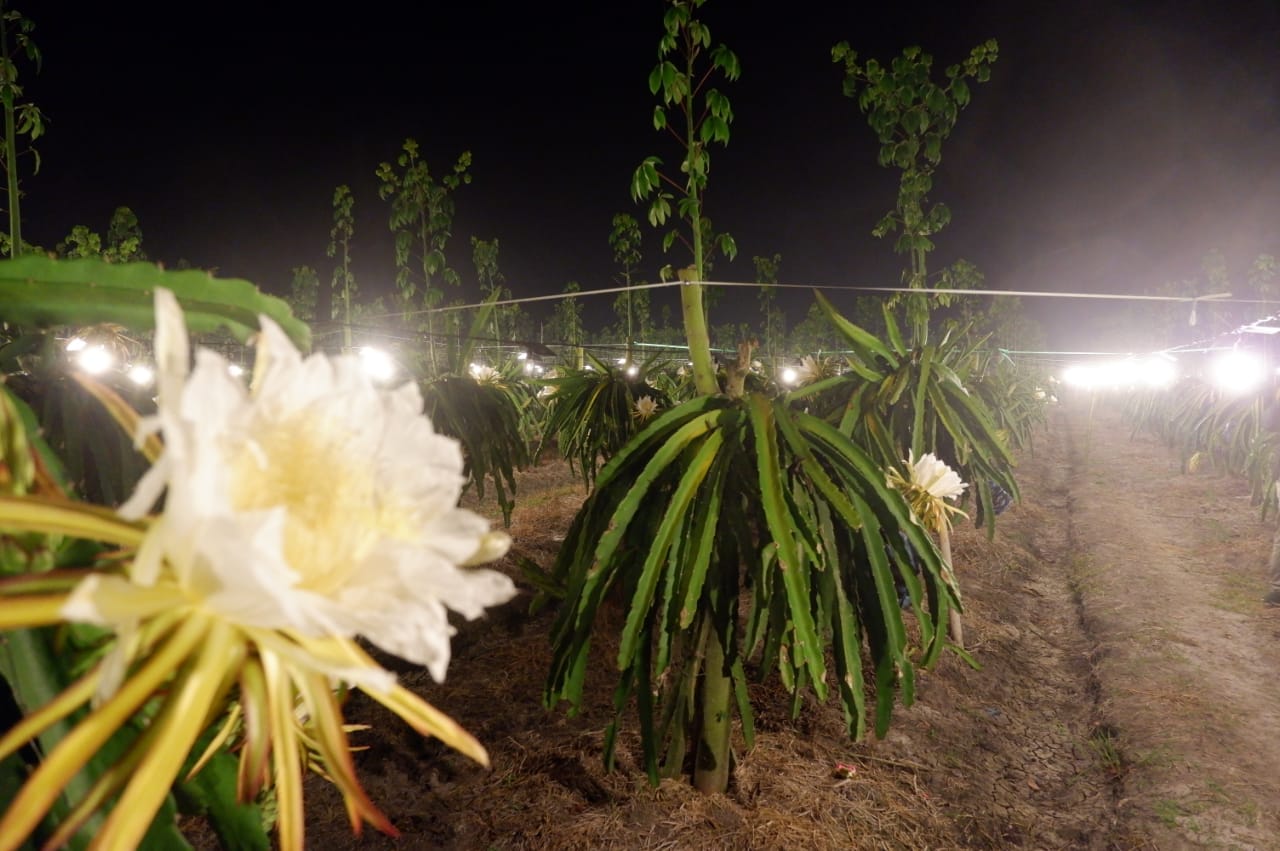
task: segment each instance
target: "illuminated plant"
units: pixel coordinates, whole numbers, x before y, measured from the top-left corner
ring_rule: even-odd
[[[491,320],[497,293],[491,293],[490,298],[475,315],[469,332],[456,348],[450,368],[423,381],[422,388],[427,413],[438,431],[459,441],[463,450],[464,472],[480,497],[485,497],[486,481],[491,482],[506,523],[510,523],[516,488],[515,471],[529,466],[531,455],[524,415],[531,397],[514,361],[500,369],[471,362],[475,343]]]
[[[663,409],[670,407],[670,401],[664,392],[649,382],[654,363],[611,365],[591,356],[591,369],[567,370],[562,376],[543,380],[549,391],[546,401],[547,412],[544,427],[544,441],[553,441],[559,453],[581,475],[588,486],[595,481],[599,467],[615,455],[649,419],[633,416],[638,402],[643,396]]]
[[[709,167],[708,144],[727,141],[731,113],[726,97],[706,84],[716,70],[736,79],[738,62],[726,47],[711,48],[710,33],[694,15],[703,0],[670,0],[650,89],[663,100],[655,112],[655,127],[672,130],[684,152],[678,182],[659,172],[657,158],[644,161],[633,181],[633,196],[651,198],[650,222],[661,225],[676,207],[694,261],[681,295],[696,398],[657,414],[602,468],[544,587],[564,596],[553,632],[554,657],[545,693],[546,703],[580,705],[595,622],[609,599],[622,600],[627,613],[617,658],[616,719],[605,735],[605,761],[611,764],[621,717],[635,707],[649,780],[681,774],[690,759],[697,789],[723,793],[730,778],[732,725],[737,715],[748,748],[754,736],[747,677],[777,673],[799,708],[809,690],[823,700],[833,688],[840,697],[850,736],[861,737],[867,726],[863,671],[865,649],[874,671],[875,730],[885,733],[897,694],[912,702],[916,667],[934,662],[943,647],[948,615],[959,603],[957,588],[945,579],[939,553],[879,464],[838,429],[787,397],[749,390],[744,379],[752,348],[744,345],[722,394],[711,360],[700,283],[705,269],[703,200]],[[908,640],[894,578],[901,575],[919,623],[919,642]],[[912,568],[912,552],[919,553],[920,575]],[[669,109],[683,117],[683,123],[668,122]]]
[[[976,386],[988,353],[981,339],[974,341],[954,326],[935,342],[909,347],[889,307],[884,307],[887,343],[843,318],[820,292],[814,295],[843,338],[847,370],[843,375],[822,380],[794,392],[792,397],[803,398],[886,469],[899,464],[901,459],[934,451],[970,483],[989,532],[994,531],[992,484],[997,484],[1016,497],[1018,493],[1008,435],[995,422],[989,405],[969,387]]]

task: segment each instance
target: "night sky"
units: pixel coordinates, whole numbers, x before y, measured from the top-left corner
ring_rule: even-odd
[[[630,174],[644,156],[677,154],[650,125],[654,102],[645,82],[656,57],[663,4],[656,1],[530,3],[473,1],[464,3],[348,4],[325,17],[315,5],[266,13],[225,5],[16,3],[36,24],[44,71],[19,66],[27,94],[49,117],[40,175],[24,177],[25,237],[50,249],[78,223],[104,233],[113,208],[127,204],[139,216],[148,255],[171,265],[180,259],[284,293],[293,267],[308,263],[328,278],[333,263],[326,256],[334,186],[349,183],[356,196],[355,272],[363,288],[377,292],[394,276],[386,205],[376,196],[375,168],[412,135],[438,175],[470,149],[474,183],[459,189],[450,263],[472,280],[470,236],[501,240],[501,268],[517,296],[558,292],[572,279],[587,289],[612,285],[609,224],[617,212],[645,215],[628,197]],[[872,5],[709,0],[700,17],[741,58],[742,78],[722,87],[736,110],[731,144],[714,150],[707,212],[738,241],[739,259],[717,265],[713,279],[753,280],[752,255],[783,255],[782,280],[787,283],[896,286],[903,261],[869,231],[895,201],[897,173],[875,165],[876,142],[829,56],[837,40],[884,61],[913,43],[934,54],[937,73],[989,37],[999,40],[1000,57],[945,146],[932,199],[951,206],[954,223],[938,237],[931,269],[963,257],[979,265],[993,289],[1133,293],[1196,275],[1207,251],[1221,249],[1239,279],[1258,252],[1280,253],[1280,4],[1273,2],[908,3]],[[1115,303],[1043,300],[1031,305],[1057,347],[1091,345],[1085,329],[1102,324]],[[755,320],[755,298],[741,295],[711,319]],[[651,230],[642,270],[649,279],[668,261]],[[794,290],[790,318],[799,320],[811,297]],[[592,313],[608,314],[607,299],[598,299]]]

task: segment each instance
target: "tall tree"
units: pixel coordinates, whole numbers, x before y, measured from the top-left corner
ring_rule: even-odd
[[[114,262],[142,261],[148,259],[142,248],[142,233],[137,215],[127,206],[120,206],[115,209],[109,222],[103,253],[104,257]]]
[[[679,239],[690,252],[692,263],[682,274],[681,303],[696,391],[701,396],[714,396],[720,389],[710,349],[710,338],[702,282],[707,279],[707,264],[716,249],[732,260],[737,247],[729,233],[715,235],[703,208],[711,163],[710,146],[728,144],[733,113],[728,97],[709,83],[720,74],[728,81],[736,80],[741,72],[737,56],[722,43],[713,48],[709,28],[694,16],[706,0],[668,0],[659,47],[659,61],[649,75],[649,90],[661,100],[652,113],[654,127],[671,135],[681,156],[677,171],[661,171],[662,160],[654,155],[646,158],[633,175],[631,193],[634,200],[649,199],[649,224],[659,228],[674,214],[685,228],[668,230],[663,240],[664,251]],[[696,736],[694,786],[705,792],[725,791],[728,784],[732,689],[723,637],[717,631],[703,627],[698,652],[706,660],[696,687],[700,721]],[[673,761],[667,770],[679,770]]]
[[[845,66],[844,94],[857,100],[880,144],[878,163],[883,167],[893,167],[901,171],[897,204],[872,230],[879,238],[898,232],[895,251],[910,256],[903,280],[910,289],[927,287],[927,255],[935,246],[930,238],[950,222],[950,212],[944,204],[929,202],[934,172],[940,163],[942,145],[954,128],[960,111],[970,102],[969,79],[985,83],[998,53],[997,41],[990,39],[972,50],[966,61],[947,67],[944,84],[932,80],[933,57],[915,46],[906,49],[886,67],[873,58],[859,64],[857,53],[844,41],[833,47],[832,60]],[[927,340],[928,300],[921,294],[907,299],[907,311],[916,340],[923,345]]]
[[[619,268],[614,280],[626,289],[614,300],[614,309],[625,335],[627,350],[626,356],[628,364],[634,363],[634,345],[637,332],[643,337],[647,332],[649,321],[649,290],[633,291],[636,273],[642,258],[641,247],[643,239],[639,224],[635,218],[624,212],[614,215],[609,240],[614,262]]]
[[[317,270],[310,266],[304,265],[292,268],[290,295],[287,300],[295,316],[308,323],[314,322],[318,319],[328,322],[332,320],[331,303],[327,303],[324,307],[331,314],[326,315],[318,309],[318,296],[321,290]]]
[[[770,257],[754,255],[752,259],[756,274],[756,282],[762,285],[759,290],[759,300],[762,314],[764,337],[764,350],[771,368],[776,360],[776,346],[785,333],[785,316],[781,309],[777,307],[777,287],[779,271],[782,258],[781,254],[776,253]]]
[[[38,172],[40,164],[39,153],[30,147],[21,153],[18,149],[18,136],[26,136],[32,143],[43,134],[45,121],[43,113],[34,104],[19,101],[23,93],[14,56],[15,52],[21,53],[40,70],[41,53],[29,36],[36,24],[16,10],[8,10],[0,0],[0,101],[3,105],[5,128],[2,165],[6,173],[9,223],[8,248],[10,256],[17,256],[25,252],[21,234],[20,191],[18,168],[18,154],[30,152],[34,160],[33,173]]]
[[[354,234],[354,200],[349,186],[344,184],[337,187],[333,197],[333,221],[327,255],[337,260],[332,274],[331,289],[341,297],[343,324],[343,352],[350,351],[353,347],[351,323],[352,319],[352,301],[357,294],[355,277],[351,265],[351,244]]]
[[[576,365],[580,365],[580,353],[583,340],[583,307],[576,297],[570,296],[558,301],[553,315],[552,324],[555,342],[574,347]],[[564,288],[563,293],[576,293],[582,289],[577,281],[569,281]]]
[[[495,238],[491,240],[482,240],[471,236],[472,259],[482,297],[486,300],[494,299],[500,300],[506,297],[508,292],[503,285],[505,278],[499,267],[499,241]],[[514,314],[519,308],[514,305],[499,305],[491,309],[491,330],[495,345],[501,346],[504,340],[509,339],[510,332],[514,324]]]
[[[455,206],[452,194],[460,185],[470,183],[471,152],[462,152],[451,171],[438,180],[432,176],[428,164],[420,155],[417,140],[407,138],[394,164],[385,161],[377,167],[376,175],[379,181],[379,197],[390,204],[389,227],[395,238],[396,281],[402,306],[407,313],[420,291],[420,305],[429,312],[441,304],[444,294],[441,283],[456,287],[460,282],[457,272],[448,266],[445,250],[451,237]],[[428,355],[433,373],[437,368],[434,334],[436,322],[433,313],[427,312]]]
[[[649,200],[648,220],[655,227],[662,227],[673,214],[684,224],[684,230],[673,228],[662,239],[665,251],[678,239],[690,252],[692,265],[680,274],[689,284],[680,288],[684,322],[697,390],[701,394],[715,394],[720,390],[711,356],[702,282],[706,280],[708,259],[714,249],[733,259],[737,248],[730,234],[712,234],[703,207],[710,168],[710,145],[728,143],[733,113],[728,97],[709,84],[718,74],[733,82],[741,73],[737,56],[722,43],[713,48],[709,29],[693,15],[706,0],[668,0],[659,47],[659,61],[649,75],[649,90],[661,99],[653,114],[654,128],[669,133],[681,154],[678,170],[662,171],[663,160],[656,156],[647,157],[633,174],[631,193],[634,201]]]

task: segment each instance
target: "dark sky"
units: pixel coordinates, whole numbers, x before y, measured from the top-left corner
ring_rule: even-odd
[[[501,267],[517,296],[556,292],[572,279],[587,289],[610,285],[613,272],[607,238],[614,212],[644,213],[627,196],[631,172],[643,156],[676,154],[649,123],[654,103],[645,82],[655,59],[663,4],[655,0],[346,4],[325,15],[317,4],[268,12],[225,4],[71,4],[46,0],[15,5],[36,23],[44,70],[21,69],[28,94],[50,119],[40,175],[24,179],[26,238],[51,248],[77,223],[103,232],[116,205],[135,209],[150,256],[173,264],[179,257],[282,293],[295,265],[332,269],[326,254],[334,186],[349,183],[356,195],[355,265],[362,286],[375,290],[393,274],[385,204],[377,199],[374,169],[412,135],[438,173],[472,150],[474,183],[461,189],[450,263],[471,276],[469,236],[501,240]],[[739,260],[716,267],[716,279],[752,280],[751,255],[783,254],[783,282],[894,286],[902,261],[869,231],[895,201],[896,173],[875,166],[875,140],[853,101],[844,98],[830,46],[845,39],[861,54],[887,60],[911,43],[935,54],[938,73],[987,37],[999,40],[1001,56],[947,143],[932,198],[950,205],[954,224],[939,236],[932,269],[964,257],[980,265],[992,288],[1131,293],[1196,274],[1203,254],[1216,247],[1241,271],[1261,251],[1280,254],[1280,10],[1274,2],[897,3],[881,5],[709,0],[700,17],[741,58],[742,78],[723,87],[736,112],[729,148],[714,150],[708,213],[738,240]],[[1114,305],[1045,300],[1034,305],[1056,346],[1073,346],[1072,335]],[[664,262],[655,236],[643,262],[650,279]],[[728,299],[753,319],[755,298]],[[792,318],[799,318],[810,297],[798,291]]]

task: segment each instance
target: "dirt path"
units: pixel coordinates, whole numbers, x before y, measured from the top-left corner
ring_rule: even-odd
[[[1273,521],[1263,523],[1243,481],[1215,474],[1182,474],[1179,457],[1147,435],[1132,437],[1115,411],[1117,401],[1078,399],[1056,410],[1049,444],[1065,463],[1042,464],[1039,501],[1069,518],[1066,573],[1074,589],[1086,636],[1094,643],[1093,668],[1099,725],[1093,742],[1104,763],[1112,766],[1117,777],[1116,843],[1122,847],[1280,849],[1280,611],[1261,605]]]

